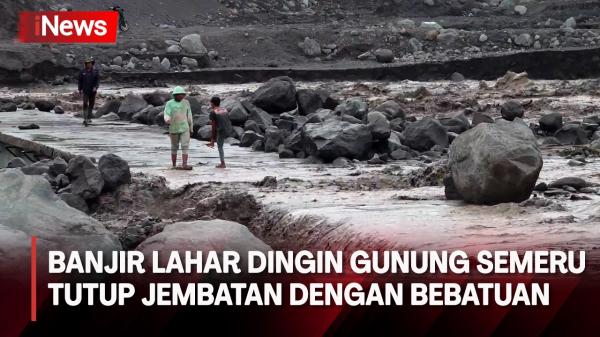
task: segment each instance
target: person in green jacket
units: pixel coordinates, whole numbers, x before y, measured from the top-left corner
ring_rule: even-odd
[[[172,95],[174,97],[166,103],[164,113],[164,120],[169,126],[169,131],[171,142],[171,157],[173,168],[176,168],[177,156],[180,144],[181,145],[182,155],[182,169],[191,170],[192,166],[188,166],[188,159],[190,139],[193,128],[193,120],[190,102],[185,99],[186,94],[184,89],[182,87],[178,86],[173,89]]]

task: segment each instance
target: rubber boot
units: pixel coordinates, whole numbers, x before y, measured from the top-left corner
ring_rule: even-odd
[[[171,154],[172,166],[174,169],[176,166],[177,158],[177,154]]]

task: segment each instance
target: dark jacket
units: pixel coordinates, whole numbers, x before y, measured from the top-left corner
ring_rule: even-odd
[[[78,89],[88,96],[97,90],[99,85],[99,72],[94,66],[91,71],[86,70],[85,68],[80,71],[79,76]]]

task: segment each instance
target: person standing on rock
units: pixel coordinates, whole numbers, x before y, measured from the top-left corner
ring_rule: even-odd
[[[91,121],[96,96],[99,85],[99,71],[95,67],[95,62],[93,57],[87,57],[84,62],[84,68],[80,71],[79,75],[78,88],[79,94],[83,99],[83,123],[86,127]]]
[[[176,168],[178,150],[181,144],[182,158],[182,164],[181,169],[188,170],[193,169],[188,164],[188,158],[191,133],[193,130],[193,120],[190,102],[185,99],[186,93],[182,87],[178,86],[173,89],[173,98],[166,103],[164,113],[164,120],[169,126],[169,131],[171,142],[171,158],[173,168]]]
[[[228,111],[220,106],[221,101],[219,97],[213,97],[210,102],[211,108],[210,118],[212,127],[212,135],[211,140],[208,146],[214,149],[214,144],[216,140],[221,164],[215,167],[225,169],[226,167],[223,148],[225,139],[232,133],[233,129],[231,122],[228,115]]]

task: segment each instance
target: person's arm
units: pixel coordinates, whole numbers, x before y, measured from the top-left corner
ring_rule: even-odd
[[[94,69],[93,75],[94,73],[93,86],[93,92],[97,92],[97,91],[99,87],[100,79],[99,71],[96,69]]]
[[[80,94],[81,94],[81,93],[83,89],[83,74],[81,70],[79,73],[78,86],[78,90]]]
[[[169,102],[165,105],[164,116],[164,120],[166,124],[170,124],[171,120],[171,115],[172,113]]]
[[[193,120],[193,116],[191,111],[191,107],[189,103],[187,105],[187,115],[189,127],[190,132],[190,136],[193,132],[194,125]]]

